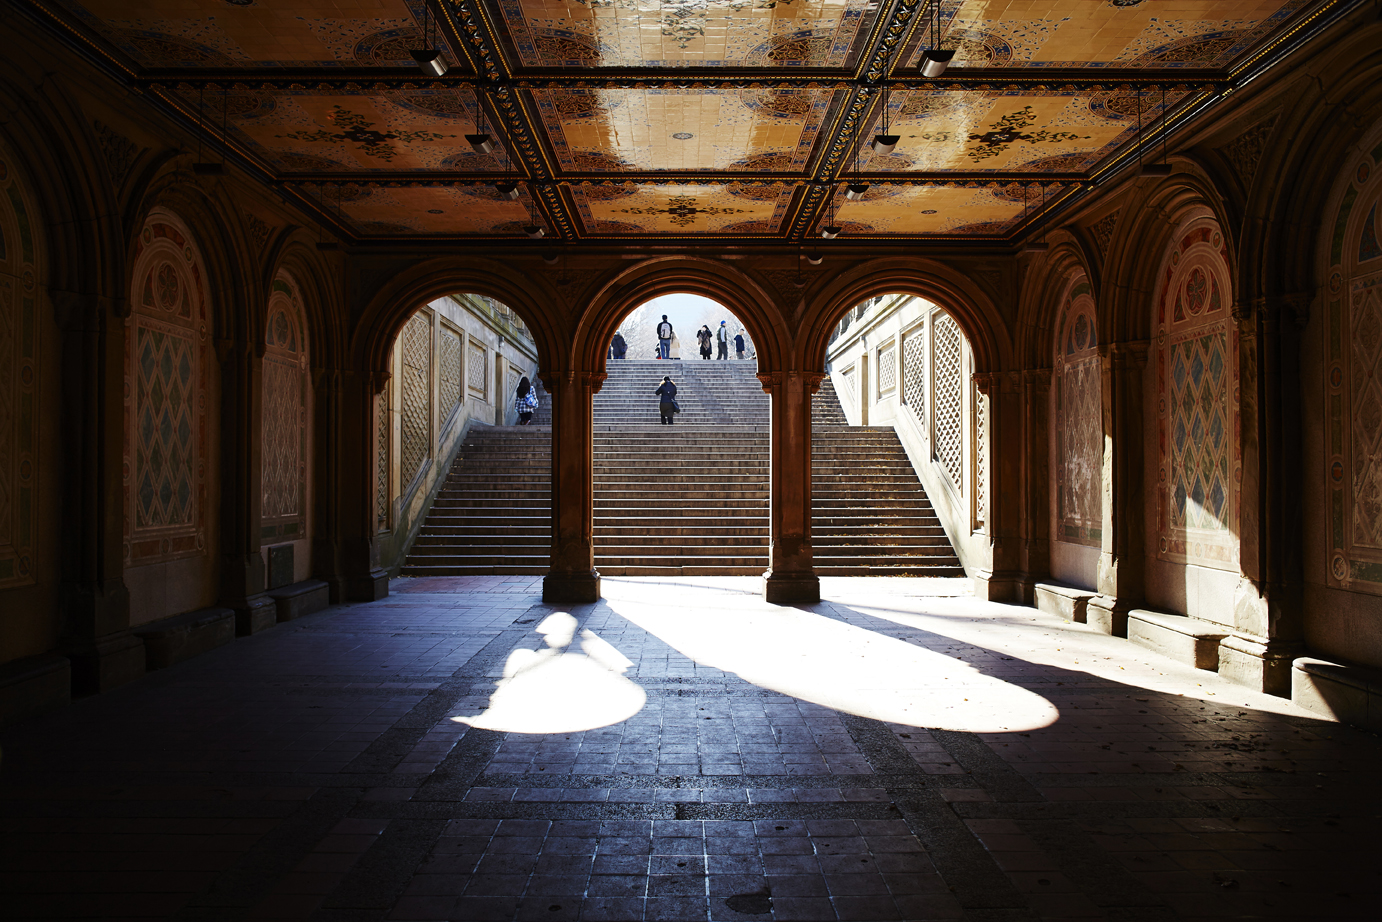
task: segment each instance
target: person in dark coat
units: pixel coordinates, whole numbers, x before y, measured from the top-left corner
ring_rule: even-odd
[[[711,357],[711,346],[712,334],[707,324],[703,326],[700,331],[696,333],[699,344],[700,354],[703,360],[709,360]]]
[[[742,333],[740,333],[735,335],[734,339],[736,351],[736,358],[740,360],[744,359],[745,347],[745,341]]]
[[[620,333],[616,332],[612,338],[611,349],[612,358],[621,360],[625,358],[627,347],[626,342]]]
[[[680,410],[675,401],[677,389],[670,376],[664,376],[660,386],[654,393],[660,396],[660,404],[659,408],[661,425],[674,425],[674,414]]]

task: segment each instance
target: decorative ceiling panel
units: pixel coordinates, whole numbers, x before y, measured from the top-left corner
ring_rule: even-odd
[[[686,89],[534,90],[538,111],[562,169],[574,173],[636,171],[803,171],[830,107],[832,91],[820,89],[744,90]]]
[[[755,235],[775,233],[779,230],[793,191],[792,185],[780,183],[748,184],[731,183],[723,185],[587,185],[571,187],[572,196],[585,229],[595,235],[654,234],[684,235],[715,234]]]
[[[990,67],[1191,67],[1224,66],[1260,42],[1304,6],[1308,0],[943,0],[939,47],[958,49],[953,65],[967,68]],[[927,34],[918,47],[912,65],[930,45]]]
[[[514,52],[523,67],[566,68],[624,67],[853,67],[860,58],[862,48],[883,4],[875,0],[498,0],[497,6]]]
[[[183,86],[180,101],[195,115],[200,104],[203,120],[208,126],[219,127],[224,103],[230,137],[285,172],[390,172],[431,170],[497,172],[506,169],[502,145],[488,156],[476,156],[464,136],[476,132],[474,96],[459,89],[378,91],[369,95],[350,95],[328,91],[252,91],[244,89],[196,91]]]
[[[874,184],[860,201],[850,201],[844,198],[843,188],[837,191],[835,219],[847,237],[874,235],[1002,235],[1012,230],[1026,214],[1036,212],[1040,193],[1033,189],[1028,202],[1024,204],[1022,188],[1016,184],[995,184],[968,187],[892,186]]]
[[[874,155],[866,145],[861,152],[861,168],[869,172],[1022,171],[1065,173],[1087,171],[1122,145],[1137,138],[1137,112],[1140,105],[1143,131],[1150,133],[1164,112],[1160,92],[1119,90],[1112,92],[1056,91],[947,92],[917,91],[893,93],[891,101],[891,131],[902,139],[892,155]],[[1166,93],[1167,108],[1171,108],[1188,94],[1183,90]]]
[[[418,0],[263,0],[243,4],[224,0],[61,0],[73,15],[144,67],[203,67],[414,66],[407,49],[422,46],[422,3]]]
[[[352,225],[357,232],[370,236],[393,235],[459,235],[512,236],[524,240],[523,226],[533,223],[530,210],[531,203],[525,192],[517,202],[503,199],[489,186],[378,187],[366,185],[344,187],[340,191],[344,200],[340,207],[341,217]],[[337,189],[329,188],[322,193],[329,208],[333,204]],[[545,225],[539,215],[535,223]]]

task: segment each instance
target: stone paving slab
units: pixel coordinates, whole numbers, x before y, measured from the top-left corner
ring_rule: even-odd
[[[822,604],[782,608],[762,602],[758,578],[605,578],[601,603],[565,608],[541,603],[541,577],[471,576],[396,580],[384,601],[335,606],[0,733],[0,884],[7,919],[350,920],[987,920],[1374,919],[1382,882],[1378,839],[1379,739],[1049,614],[970,599],[966,580],[824,578]]]

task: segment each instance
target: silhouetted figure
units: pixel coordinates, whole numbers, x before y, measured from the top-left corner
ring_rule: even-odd
[[[712,334],[707,324],[703,325],[702,329],[696,333],[699,344],[700,353],[703,360],[709,360],[711,357],[711,346]]]
[[[611,352],[612,358],[621,360],[625,358],[627,347],[626,342],[620,333],[616,332],[612,338],[611,347]]]
[[[728,354],[729,332],[726,321],[722,320],[716,334],[717,346],[717,360],[728,360]]]
[[[655,392],[661,398],[659,407],[661,424],[668,425],[674,425],[674,414],[681,411],[675,400],[677,389],[670,376],[664,376],[661,384]]]
[[[518,425],[525,426],[530,424],[534,412],[537,408],[539,403],[535,390],[531,385],[528,377],[523,375],[517,387],[515,397],[515,409],[519,416]]]
[[[662,315],[662,319],[656,329],[658,340],[659,357],[663,359],[671,359],[671,341],[674,334],[673,327],[668,320],[666,315]]]

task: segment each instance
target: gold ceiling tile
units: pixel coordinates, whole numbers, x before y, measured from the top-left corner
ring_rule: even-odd
[[[396,234],[494,235],[524,237],[522,227],[531,222],[526,193],[518,202],[502,199],[489,186],[367,187],[359,189],[363,194],[341,206],[342,215],[360,232],[367,235]]]
[[[916,186],[873,186],[861,201],[847,201],[841,194],[837,200],[836,223],[844,229],[841,240],[854,236],[931,234],[1002,235],[1012,229],[1023,217],[1023,205],[992,187],[967,188]]]
[[[671,185],[575,186],[571,191],[585,229],[591,234],[650,234],[665,235],[730,234],[770,234],[778,231],[792,192],[792,186],[775,183],[759,185],[708,185],[686,184]]]

